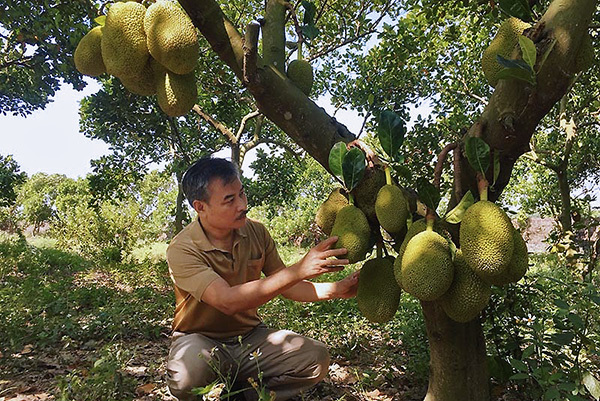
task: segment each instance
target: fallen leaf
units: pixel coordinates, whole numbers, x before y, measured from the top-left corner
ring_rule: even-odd
[[[156,384],[152,383],[147,383],[147,384],[137,387],[136,392],[136,393],[140,395],[144,394],[148,394],[152,393],[155,388],[156,388]]]
[[[32,352],[33,350],[33,345],[31,344],[26,344],[21,352],[21,354],[28,354]]]

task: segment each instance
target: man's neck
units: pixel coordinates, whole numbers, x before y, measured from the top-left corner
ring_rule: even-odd
[[[215,247],[231,252],[233,247],[234,229],[219,229],[206,224],[199,216],[198,219],[208,239]]]

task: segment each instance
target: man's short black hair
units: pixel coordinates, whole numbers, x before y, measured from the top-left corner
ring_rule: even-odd
[[[210,196],[208,192],[208,186],[213,179],[218,178],[222,180],[224,184],[228,184],[240,178],[239,172],[235,164],[225,159],[208,157],[198,159],[185,173],[182,182],[182,189],[190,205],[193,207],[194,200],[198,200],[207,202]]]

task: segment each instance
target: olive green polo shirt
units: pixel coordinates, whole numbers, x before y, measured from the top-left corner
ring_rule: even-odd
[[[233,286],[260,279],[262,272],[269,275],[285,267],[278,253],[274,242],[267,230],[261,223],[247,219],[245,226],[234,231],[232,253],[215,247],[208,239],[198,219],[197,219],[182,230],[171,242],[167,250],[167,260],[171,277],[174,283],[176,303],[175,314],[172,327],[174,331],[189,333],[200,333],[212,338],[224,338],[245,334],[261,322],[256,308],[251,308],[239,313],[229,316],[201,301],[205,289],[220,276]]]

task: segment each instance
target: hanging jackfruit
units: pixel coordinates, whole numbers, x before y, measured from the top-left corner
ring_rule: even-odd
[[[339,236],[334,248],[346,248],[348,252],[346,255],[339,256],[340,259],[348,259],[350,263],[355,263],[365,258],[369,246],[370,232],[370,228],[367,219],[361,210],[352,205],[347,205],[338,211],[330,236]]]
[[[315,220],[317,224],[325,234],[330,235],[334,224],[336,215],[340,209],[348,205],[348,200],[342,188],[337,188],[330,193],[326,201],[318,209],[315,216]]]
[[[491,294],[491,289],[490,285],[477,276],[467,265],[460,249],[455,254],[454,265],[454,278],[447,292],[441,297],[440,302],[443,309],[448,316],[455,321],[463,323],[467,322],[477,317],[480,313],[488,304]]]
[[[501,24],[496,35],[489,45],[483,53],[481,62],[483,71],[486,79],[491,86],[495,87],[498,81],[497,75],[504,67],[497,62],[497,54],[509,60],[515,47],[518,43],[519,36],[531,25],[515,17],[510,17]]]
[[[513,229],[513,241],[514,246],[511,260],[506,269],[501,275],[490,279],[490,283],[499,286],[517,282],[524,276],[528,268],[528,250],[526,244],[518,230]]]
[[[369,321],[379,323],[385,323],[393,318],[398,308],[401,294],[401,290],[397,285],[394,278],[393,267],[394,258],[390,256],[383,258],[378,258],[367,260],[362,267],[360,271],[360,276],[357,293],[357,301],[358,307],[361,312]]]
[[[407,202],[401,189],[394,185],[384,185],[377,194],[375,205],[375,212],[380,225],[388,232],[392,234],[400,232],[405,227],[408,216],[408,209]]]
[[[402,258],[401,267],[401,277],[403,289],[420,300],[431,301],[438,299],[447,291],[452,282],[454,274],[454,267],[449,243],[443,236],[433,231],[426,230],[416,235],[408,242]]]
[[[157,93],[157,98],[159,106],[166,114],[172,117],[181,116],[189,112],[195,104],[197,99],[197,85],[194,72],[183,75],[179,75],[169,71],[165,71],[158,80]]]
[[[514,246],[513,233],[514,229],[510,220],[502,209],[490,201],[481,200],[468,208],[463,217],[460,228],[460,247],[467,263],[485,282],[492,283],[494,279],[505,273],[512,258]]]
[[[101,50],[102,28],[101,26],[96,26],[81,39],[74,53],[74,59],[75,65],[78,71],[85,75],[92,76],[98,76],[106,72],[106,68],[103,61]]]
[[[137,74],[129,76],[130,75],[122,76],[119,78],[124,87],[131,92],[143,96],[149,96],[157,94],[158,78],[163,76],[156,73],[152,65],[157,62],[152,58],[150,58],[142,70],[140,70]]]
[[[374,224],[379,224],[376,216],[375,207],[376,195],[383,186],[386,185],[386,175],[383,169],[377,168],[367,168],[362,179],[352,191],[355,201],[356,206],[360,208],[365,214],[368,220]]]
[[[287,73],[288,78],[306,95],[308,96],[311,92],[314,80],[313,71],[312,67],[308,61],[303,59],[297,60],[292,60],[288,66]]]
[[[197,63],[199,48],[197,32],[189,17],[177,3],[166,0],[160,0],[148,7],[144,19],[144,28],[147,38],[148,50],[153,57],[170,71],[181,75],[189,73],[194,70]]]
[[[150,56],[147,47],[143,24],[146,8],[140,3],[130,1],[128,2],[117,2],[111,5],[106,16],[105,24],[102,30],[102,36],[101,45],[102,57],[108,73],[119,78],[127,76],[132,76],[144,69]]]

